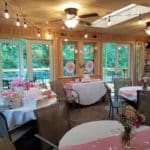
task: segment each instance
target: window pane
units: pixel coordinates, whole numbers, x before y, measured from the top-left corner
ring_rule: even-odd
[[[114,43],[104,43],[103,48],[103,57],[102,55],[103,61],[103,79],[107,81],[108,82],[112,82],[112,77],[115,71],[116,63],[116,53],[117,45]]]
[[[75,52],[76,44],[74,43],[63,43],[63,62],[64,72],[64,76],[74,76],[76,73],[76,65],[75,56]]]
[[[11,79],[15,78],[19,76],[19,63],[20,65],[19,60],[19,46],[17,44],[13,43],[9,42],[11,43],[4,43],[4,41],[1,45],[2,63],[2,76],[3,80],[13,80]]]
[[[33,44],[32,45],[32,60],[33,74],[33,78],[34,82],[36,80],[40,82],[46,82],[50,80],[50,67],[49,52],[49,46],[47,44],[35,43]]]
[[[121,44],[123,45],[118,45],[118,70],[121,74],[122,77],[128,77],[128,73],[129,63],[130,62],[129,59],[129,54],[130,52],[129,45]]]
[[[84,63],[84,69],[88,71],[88,73],[93,74],[94,72],[94,58],[95,44],[91,43],[85,43],[84,46],[83,58],[84,60],[83,59]]]

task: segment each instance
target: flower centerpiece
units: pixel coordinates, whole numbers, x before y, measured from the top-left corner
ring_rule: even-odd
[[[144,122],[145,118],[143,114],[140,114],[140,113],[136,111],[136,109],[129,105],[125,105],[122,110],[122,113],[120,115],[120,121],[124,127],[124,131],[122,135],[122,142],[125,148],[126,149],[130,149],[131,145],[130,145],[131,143],[130,142],[133,137],[132,130],[135,126],[136,128],[140,127],[141,123]]]
[[[143,87],[143,89],[147,89],[149,82],[150,78],[149,80],[149,77],[144,77],[141,79],[141,83]]]
[[[11,108],[15,108],[20,107],[21,103],[21,101],[20,97],[18,93],[10,89],[11,90],[6,90],[3,92],[2,93],[3,101],[4,99],[4,104],[6,104],[10,106]]]

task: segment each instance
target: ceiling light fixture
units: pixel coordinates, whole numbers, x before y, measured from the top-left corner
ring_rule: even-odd
[[[64,21],[64,25],[65,24],[67,28],[74,28],[78,25],[79,21],[77,17],[69,19],[65,19]]]
[[[107,23],[108,25],[108,17],[111,16],[111,26],[121,23],[125,21],[127,21],[134,18],[139,17],[139,14],[143,14],[141,15],[148,13],[150,13],[150,7],[146,6],[133,4],[130,4],[126,6],[111,13],[106,15],[99,19],[91,23],[93,24],[90,26],[95,27],[106,28],[108,27]],[[139,21],[139,18],[138,19]]]
[[[20,25],[20,23],[18,14],[17,13],[16,25],[18,28]]]
[[[146,23],[146,29],[145,30],[146,34],[150,36],[150,21]]]
[[[49,29],[46,37],[49,41],[52,37],[52,36],[50,31]]]
[[[40,30],[38,27],[37,32],[37,37],[41,37]]]
[[[142,16],[140,12],[139,17],[138,24],[142,24]]]
[[[4,16],[6,19],[9,19],[10,16],[9,15],[7,7],[7,2],[5,2],[5,5]]]
[[[75,8],[67,8],[66,10],[65,8],[66,18],[64,20],[64,24],[65,24],[67,28],[74,28],[78,25],[79,21],[79,19],[77,15],[77,9]]]
[[[84,34],[84,38],[88,39],[86,38],[88,38],[88,34],[86,34],[88,33]]]
[[[112,25],[111,24],[111,20],[109,15],[108,17],[108,26]]]
[[[27,28],[27,25],[25,17],[24,20],[24,28]]]

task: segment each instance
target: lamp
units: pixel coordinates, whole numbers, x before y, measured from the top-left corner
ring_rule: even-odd
[[[10,15],[9,17],[9,13],[7,7],[7,2],[5,2],[5,5],[4,16],[6,19],[9,19]]]
[[[20,25],[20,23],[18,14],[17,13],[16,25],[18,28]]]
[[[150,21],[146,23],[146,30],[145,28],[146,35],[147,33],[150,37]]]
[[[78,25],[79,21],[77,17],[69,19],[65,19],[64,21],[64,25],[65,24],[67,28],[74,28]]]
[[[24,28],[27,28],[27,25],[25,17],[24,19],[24,26],[23,24]]]

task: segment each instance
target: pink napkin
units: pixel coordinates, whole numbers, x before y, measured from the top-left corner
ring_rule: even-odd
[[[59,149],[62,150],[122,150],[121,138],[120,134],[119,136],[112,136],[107,138],[103,138],[97,139],[97,140],[82,144],[78,145],[71,145],[65,146]],[[150,129],[145,129],[144,131],[136,132],[135,138],[132,140],[132,144],[134,148],[134,150],[144,150],[148,148],[150,148]]]
[[[70,83],[66,83],[64,87],[64,88],[66,91],[67,97],[71,97],[72,95],[71,91],[73,83],[74,82],[68,82]]]

